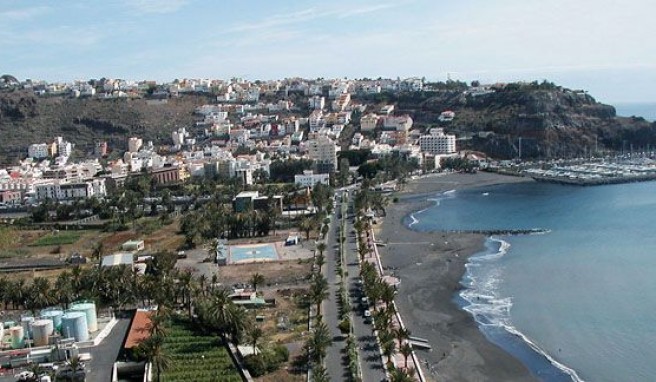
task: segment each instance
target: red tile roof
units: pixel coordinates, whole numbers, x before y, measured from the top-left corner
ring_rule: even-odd
[[[152,311],[137,310],[134,317],[127,337],[125,343],[125,349],[131,349],[137,347],[143,340],[149,338],[149,326],[151,321],[150,316],[155,313]]]

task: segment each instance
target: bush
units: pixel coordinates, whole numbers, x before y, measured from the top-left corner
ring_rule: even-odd
[[[350,332],[350,319],[347,317],[343,318],[338,325],[339,330],[344,334],[346,334]]]
[[[254,355],[249,355],[244,358],[244,365],[249,371],[253,377],[258,377],[277,370],[284,363],[288,361],[289,355],[287,348],[281,345],[273,345],[273,347],[263,350],[260,354]]]

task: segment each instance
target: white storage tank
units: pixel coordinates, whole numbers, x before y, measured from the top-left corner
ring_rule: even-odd
[[[71,310],[75,311],[79,311],[85,313],[87,322],[87,325],[89,332],[94,332],[98,330],[97,320],[96,309],[95,303],[91,302],[84,302],[80,303],[76,303],[71,306]]]
[[[33,343],[35,347],[48,345],[49,341],[49,336],[53,334],[54,329],[54,325],[52,320],[48,319],[43,319],[41,320],[35,320],[32,324]]]
[[[34,321],[34,317],[30,316],[26,316],[21,318],[21,326],[23,327],[24,333],[25,338],[32,338],[31,325]]]
[[[24,346],[24,330],[22,326],[15,326],[11,328],[10,327],[11,340],[11,344],[13,349],[17,349],[25,347]]]
[[[64,337],[69,337],[75,338],[75,341],[78,342],[86,341],[89,339],[89,335],[87,323],[87,318],[85,312],[75,311],[69,311],[62,316],[62,333]]]
[[[52,320],[54,327],[55,331],[61,331],[61,325],[62,317],[64,313],[63,310],[55,308],[48,308],[50,309],[42,310],[41,313],[41,318],[43,319],[47,319]]]

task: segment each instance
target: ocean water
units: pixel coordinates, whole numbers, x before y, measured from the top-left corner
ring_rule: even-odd
[[[484,334],[492,341],[520,359],[543,381],[656,381],[656,239],[656,182],[582,188],[578,187],[537,183],[499,185],[435,195],[435,206],[409,216],[407,222],[415,230],[525,229],[534,228],[548,229],[548,233],[540,234],[490,238],[486,244],[487,250],[471,258],[463,282],[466,287],[456,299],[464,309],[472,313]]]
[[[618,103],[614,105],[616,109],[616,114],[619,116],[629,117],[634,116],[642,117],[649,121],[656,121],[656,103],[652,102],[653,103]]]

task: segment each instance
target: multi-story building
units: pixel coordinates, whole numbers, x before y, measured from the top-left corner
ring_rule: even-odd
[[[386,129],[400,131],[408,131],[412,128],[413,124],[412,118],[408,115],[403,115],[401,116],[392,116],[394,117],[388,116],[383,119],[383,128]]]
[[[309,187],[313,188],[316,184],[320,183],[322,184],[329,185],[330,174],[316,174],[311,170],[304,170],[303,174],[299,174],[295,175],[294,180],[295,178],[295,184],[299,185],[303,187]]]
[[[314,97],[309,98],[309,108],[312,109],[317,110],[321,110],[325,108],[325,97],[318,96],[314,96]]]
[[[94,156],[99,157],[103,157],[107,155],[107,152],[108,146],[106,141],[97,141],[94,146]]]
[[[131,152],[138,152],[141,147],[143,144],[143,140],[140,138],[135,137],[131,137],[128,141],[128,151]]]
[[[70,142],[66,141],[61,137],[55,137],[55,142],[57,146],[57,154],[62,157],[69,157],[71,154],[73,145]]]
[[[360,121],[362,131],[372,131],[376,128],[378,124],[379,118],[376,114],[368,114],[364,116],[363,116]]]
[[[336,172],[337,164],[337,153],[340,149],[331,138],[323,135],[319,135],[314,138],[307,141],[309,154],[310,158],[314,161],[316,172],[320,174]]]
[[[451,154],[456,152],[456,139],[455,135],[447,134],[444,133],[443,129],[439,128],[432,128],[429,134],[420,136],[419,140],[419,144],[422,152],[425,152],[433,154]]]
[[[188,178],[188,174],[186,170],[183,166],[171,166],[169,167],[164,167],[156,169],[151,171],[151,174],[154,180],[159,184],[165,184],[182,182]]]
[[[35,190],[35,196],[37,200],[44,200],[48,199],[55,200],[63,200],[82,199],[92,197],[102,197],[106,196],[105,178],[98,178],[90,180],[75,182],[62,182],[56,181],[44,184],[36,185]]]
[[[45,158],[48,157],[48,145],[44,143],[40,143],[42,144],[31,144],[28,148],[28,157],[39,159]]]

